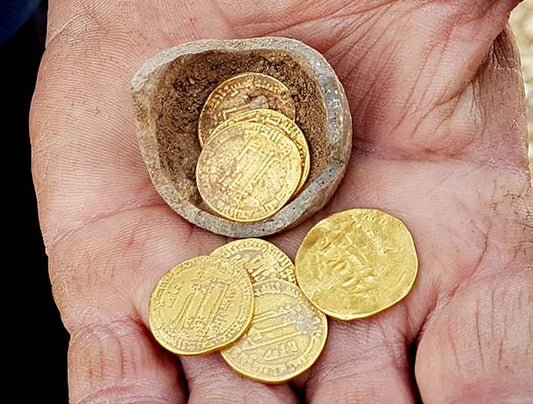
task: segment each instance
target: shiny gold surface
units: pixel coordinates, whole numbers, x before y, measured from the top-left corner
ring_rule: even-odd
[[[246,121],[256,123],[260,123],[267,126],[281,129],[285,135],[289,137],[294,142],[298,149],[300,155],[302,168],[302,175],[296,193],[303,186],[308,176],[310,168],[310,155],[307,141],[303,133],[296,123],[281,113],[270,109],[255,109],[237,114],[222,123],[211,132],[213,137],[219,132],[236,123]]]
[[[201,146],[208,141],[212,130],[226,120],[238,113],[259,108],[272,109],[280,112],[293,121],[295,117],[295,105],[288,88],[281,82],[273,77],[264,74],[247,72],[235,76],[225,81],[215,88],[206,101],[199,117],[198,135]]]
[[[280,383],[288,380],[307,370],[316,360],[324,347],[327,337],[327,320],[324,314],[315,308],[305,297],[297,286],[288,282],[276,280],[269,280],[254,284],[255,308],[250,328],[237,342],[221,351],[222,356],[231,367],[238,372],[252,379],[268,383]]]
[[[386,213],[371,209],[353,209],[334,214],[315,225],[305,237],[297,253],[295,262],[297,281],[303,292],[315,305],[325,313],[337,319],[348,320],[370,316],[391,306],[406,296],[414,283],[418,267],[417,255],[412,237],[405,225],[398,219]]]
[[[250,238],[246,239],[241,239],[230,242],[216,249],[210,255],[217,257],[221,257],[235,261],[246,268],[253,282],[254,283],[270,279],[278,279],[288,281],[296,284],[295,271],[294,265],[287,255],[274,245],[262,239]]]
[[[241,222],[253,222],[265,219],[273,215],[282,208],[295,192],[301,178],[300,156],[296,144],[286,136],[281,129],[247,121],[236,123],[213,136],[204,146],[198,160],[196,173],[198,190],[205,203],[218,214],[230,220]]]
[[[156,285],[151,295],[149,309],[149,324],[154,337],[164,347],[173,353],[185,355],[201,354],[211,352],[234,342],[241,336],[250,324],[254,306],[251,280],[242,266],[226,259],[207,256],[200,256],[186,261],[178,265],[165,274]]]

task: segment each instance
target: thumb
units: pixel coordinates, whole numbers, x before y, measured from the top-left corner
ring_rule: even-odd
[[[520,2],[516,0],[502,0],[434,1],[385,1],[337,2],[334,13],[329,6],[322,9],[307,0],[312,18],[303,18],[297,23],[258,24],[265,29],[254,28],[254,34],[291,36],[301,39],[323,52],[334,66],[345,86],[350,100],[354,121],[354,141],[369,142],[391,154],[423,158],[431,156],[483,158],[483,150],[504,143],[506,148],[522,155],[525,123],[523,116],[524,106],[517,86],[521,86],[517,53],[505,28],[510,11]],[[236,34],[250,34],[249,24],[235,25]],[[501,122],[489,134],[485,129],[497,121]],[[263,21],[270,21],[267,10],[263,15]],[[247,22],[259,19],[249,16]],[[503,143],[502,136],[510,137]]]
[[[507,158],[510,151],[525,157],[524,141],[525,131],[524,108],[518,56],[510,35],[505,29],[510,11],[518,2],[509,0],[491,1],[465,1],[395,2],[378,11],[372,11],[372,17],[355,29],[349,41],[353,46],[330,55],[330,60],[336,65],[343,81],[347,84],[354,121],[354,135],[356,140],[372,143],[390,153],[416,158],[451,157],[484,160],[492,147],[497,144],[506,150],[499,154]]]

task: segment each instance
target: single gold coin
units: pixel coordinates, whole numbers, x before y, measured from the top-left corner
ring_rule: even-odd
[[[418,261],[414,243],[411,234],[401,220],[382,211],[371,209],[353,209],[334,214],[315,225],[305,237],[297,253],[295,262],[297,281],[304,294],[323,312],[337,319],[348,320],[366,317],[379,312],[395,304],[407,295],[414,283],[418,268]]]
[[[211,135],[211,131],[224,121],[241,112],[259,108],[266,108],[278,111],[294,121],[295,117],[295,105],[288,88],[280,81],[266,74],[247,72],[234,76],[223,82],[214,89],[208,97],[199,117],[198,136],[201,145],[205,144]]]
[[[284,382],[300,374],[312,366],[322,351],[327,338],[327,317],[311,304],[296,285],[289,282],[278,280],[268,280],[254,284],[255,308],[250,328],[237,342],[221,351],[222,357],[232,368],[243,375],[255,380],[267,383],[279,383]]]
[[[198,190],[205,203],[220,216],[239,222],[256,222],[272,216],[282,208],[295,192],[301,177],[300,157],[295,143],[285,135],[281,129],[260,124],[245,121],[236,123],[220,132],[206,143],[198,159],[196,174]]]
[[[217,257],[221,257],[235,261],[246,268],[252,280],[252,284],[269,279],[278,279],[291,282],[296,284],[295,271],[294,265],[290,258],[282,251],[273,244],[261,239],[252,238],[240,239],[228,243],[214,250],[210,255]]]
[[[252,317],[254,304],[251,280],[243,267],[230,260],[208,256],[199,256],[181,263],[169,271],[159,280],[152,293],[149,306],[149,324],[154,337],[163,347],[176,354],[191,355],[208,353],[219,349],[237,340],[249,326]]]
[[[296,123],[280,112],[270,109],[254,109],[237,114],[223,122],[212,131],[212,136],[214,136],[219,132],[236,123],[245,121],[264,124],[270,127],[275,127],[280,129],[294,142],[298,149],[300,156],[302,168],[302,175],[296,192],[298,192],[304,184],[308,176],[310,168],[310,154],[308,144],[305,136]]]

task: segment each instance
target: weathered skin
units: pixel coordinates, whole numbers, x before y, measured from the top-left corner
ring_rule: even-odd
[[[517,55],[505,26],[516,0],[384,1],[313,0],[261,1],[183,1],[145,0],[129,2],[50,0],[48,46],[43,59],[30,119],[33,148],[33,169],[43,235],[50,260],[51,282],[64,324],[72,335],[69,352],[70,402],[183,402],[188,398],[193,402],[298,402],[290,385],[268,386],[239,378],[216,355],[177,359],[159,348],[146,329],[149,293],[162,274],[181,260],[212,251],[226,240],[178,219],[153,188],[136,142],[129,80],[139,65],[158,50],[200,38],[238,38],[269,35],[297,37],[325,54],[344,84],[354,114],[354,148],[346,176],[333,199],[319,214],[297,227],[270,239],[292,257],[308,228],[326,214],[353,207],[374,207],[399,216],[412,231],[420,258],[420,272],[411,294],[395,307],[365,321],[331,322],[329,338],[323,355],[311,370],[292,383],[311,402],[414,402],[417,394],[427,403],[455,402],[526,401],[533,396],[532,315],[533,207],[526,151],[525,109]]]

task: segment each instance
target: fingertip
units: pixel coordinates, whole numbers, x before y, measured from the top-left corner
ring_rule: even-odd
[[[68,361],[69,365],[69,391],[70,403],[109,402],[185,403],[187,399],[185,384],[181,377],[181,370],[177,360],[157,346],[144,326],[131,318],[127,318],[107,323],[103,322],[84,325],[73,332],[69,347]]]

